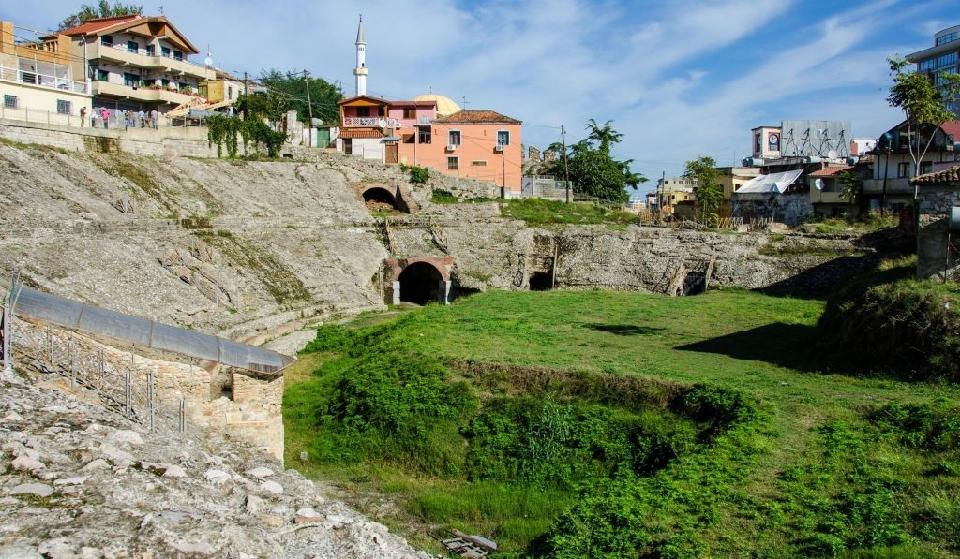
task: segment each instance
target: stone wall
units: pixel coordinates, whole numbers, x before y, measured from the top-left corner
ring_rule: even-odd
[[[923,184],[920,189],[920,215],[919,222],[917,275],[920,279],[933,277],[955,280],[960,279],[960,240],[960,231],[949,231],[950,214],[953,208],[960,205],[960,188],[956,187]]]
[[[68,151],[96,153],[112,153],[121,152],[135,155],[160,157],[179,156],[216,157],[216,146],[210,146],[207,137],[207,129],[202,127],[186,128],[175,127],[115,129],[108,129],[51,125],[10,120],[0,120],[0,138],[15,142],[42,145]]]
[[[19,320],[14,325],[14,353],[22,358],[21,366],[29,366],[37,361],[28,357],[46,351],[38,343],[49,339],[54,347],[65,348],[69,344],[81,386],[86,385],[85,378],[94,383],[99,382],[100,371],[90,367],[91,361],[82,359],[102,354],[106,382],[116,386],[130,370],[137,414],[143,418],[147,395],[146,387],[151,374],[156,386],[155,400],[158,415],[164,417],[169,428],[177,414],[180,399],[184,399],[186,419],[194,425],[234,436],[282,461],[284,444],[281,408],[283,384],[282,376],[261,378],[246,370],[219,366],[215,363],[198,364],[172,360],[170,356],[144,355],[137,348],[119,349],[107,339],[97,340],[82,334],[48,326],[39,326],[31,322]],[[66,373],[67,358],[64,354],[57,370]]]

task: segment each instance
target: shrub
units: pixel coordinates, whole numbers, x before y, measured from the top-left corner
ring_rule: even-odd
[[[429,176],[429,172],[427,168],[418,166],[413,166],[409,168],[410,174],[410,182],[414,184],[424,184],[428,182]]]
[[[908,380],[941,378],[955,381],[960,380],[960,319],[955,308],[960,299],[952,288],[922,281],[906,280],[859,289],[850,289],[829,303],[817,326],[823,331],[823,338],[830,341],[838,352],[844,352],[852,365],[867,373],[885,374]]]
[[[441,189],[433,188],[431,195],[431,201],[435,203],[444,204],[455,203],[459,200],[451,192]]]

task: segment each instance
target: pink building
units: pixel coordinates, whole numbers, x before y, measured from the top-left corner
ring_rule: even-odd
[[[504,188],[503,193],[504,197],[520,197],[522,172],[521,122],[491,110],[461,110],[456,113],[433,120],[429,127],[419,126],[417,134],[404,135],[399,148],[400,161],[407,164],[429,167],[447,175],[490,181]]]

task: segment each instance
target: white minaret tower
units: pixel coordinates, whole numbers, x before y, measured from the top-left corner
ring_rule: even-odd
[[[367,81],[368,69],[366,65],[366,44],[361,14],[358,28],[356,42],[356,66],[353,71],[355,78],[355,96],[367,95]]]

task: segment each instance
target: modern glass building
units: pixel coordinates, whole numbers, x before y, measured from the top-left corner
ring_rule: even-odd
[[[949,73],[959,73],[958,62],[960,55],[960,25],[956,25],[937,32],[934,37],[934,46],[924,50],[909,54],[906,60],[917,65],[917,71],[927,74],[936,85],[943,85],[943,75]],[[955,113],[960,113],[960,101],[955,100],[950,103],[950,109]]]

